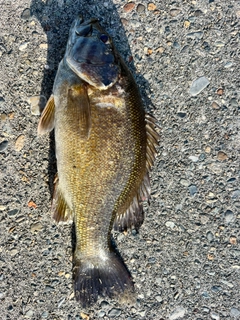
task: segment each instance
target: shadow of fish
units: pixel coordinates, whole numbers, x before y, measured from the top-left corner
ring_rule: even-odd
[[[100,25],[97,19],[92,19],[85,21],[80,17],[73,22],[70,32],[65,55],[59,66],[55,80],[52,94],[42,114],[38,127],[38,134],[48,133],[55,127],[55,137],[58,174],[56,178],[52,209],[54,218],[57,222],[65,221],[72,216],[75,224],[76,242],[73,263],[73,273],[75,297],[83,306],[87,306],[96,301],[99,295],[114,297],[121,295],[128,295],[133,292],[133,282],[129,272],[121,259],[114,250],[111,243],[111,228],[122,231],[132,227],[138,230],[144,219],[142,201],[149,199],[150,193],[149,170],[153,163],[159,138],[154,119],[145,113],[139,92],[133,77],[116,50],[110,37]]]

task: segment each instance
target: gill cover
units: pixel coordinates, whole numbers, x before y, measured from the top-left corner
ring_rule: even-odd
[[[115,57],[112,41],[110,37],[99,24],[97,19],[92,19],[85,21],[80,17],[74,21],[70,31],[67,49],[65,55],[65,61],[74,73],[89,84],[99,89],[104,90],[115,84],[119,77],[120,69]]]

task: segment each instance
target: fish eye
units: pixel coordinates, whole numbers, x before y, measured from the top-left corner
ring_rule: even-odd
[[[107,35],[105,34],[101,34],[100,36],[100,40],[105,43],[107,43],[109,39]]]

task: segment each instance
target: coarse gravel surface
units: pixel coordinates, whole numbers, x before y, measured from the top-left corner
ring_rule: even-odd
[[[1,161],[0,208],[0,319],[39,319],[60,320],[81,319],[146,319],[167,320],[240,319],[240,212],[239,158],[240,144],[240,73],[240,32],[240,0],[183,0],[147,1],[105,0],[44,0],[0,0],[0,157]],[[70,25],[78,12],[87,18],[94,16],[101,19],[101,23],[111,35],[118,49],[132,70],[140,89],[147,110],[156,117],[161,128],[161,139],[156,162],[151,174],[152,196],[150,206],[145,207],[146,215],[145,222],[138,233],[114,234],[118,248],[135,281],[136,301],[132,304],[122,305],[116,301],[100,298],[97,303],[88,309],[82,309],[74,299],[72,283],[72,228],[70,224],[56,225],[50,214],[50,208],[53,180],[56,169],[53,135],[38,137],[36,130],[40,112],[51,93],[54,78],[59,63],[64,53]]]

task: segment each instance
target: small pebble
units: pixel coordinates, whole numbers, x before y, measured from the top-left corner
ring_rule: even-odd
[[[24,20],[28,20],[31,16],[31,12],[29,8],[28,8],[24,9],[24,10],[21,15],[21,18]]]
[[[171,221],[167,221],[165,224],[167,228],[168,227],[172,229],[175,227],[175,223]]]
[[[0,152],[2,152],[6,150],[8,146],[8,142],[6,139],[4,142],[3,140],[0,144]]]
[[[230,313],[231,316],[237,318],[239,318],[240,316],[240,310],[236,308],[232,307],[234,308],[231,308]]]
[[[113,318],[119,316],[120,316],[121,312],[121,309],[115,308],[111,309],[108,313],[108,317]]]
[[[230,105],[234,107],[238,107],[238,103],[236,98],[232,98],[230,101]]]
[[[224,92],[223,88],[219,88],[217,91],[217,94],[221,96],[221,94],[222,96]]]
[[[191,32],[186,35],[187,38],[194,39],[202,39],[203,35],[203,32],[199,31],[195,32]]]
[[[156,5],[153,3],[149,3],[148,6],[148,10],[151,11],[155,10],[156,9]]]
[[[196,96],[197,95],[208,86],[210,82],[209,81],[206,77],[203,76],[193,81],[191,86],[189,92],[192,96]]]
[[[48,311],[44,311],[41,315],[42,318],[47,318],[48,316]]]
[[[228,158],[227,154],[225,152],[221,151],[219,151],[217,155],[217,159],[221,161],[227,160]]]
[[[231,210],[227,210],[223,215],[226,223],[230,223],[234,221],[235,217],[233,212]]]
[[[32,233],[37,232],[38,232],[42,230],[42,224],[38,222],[33,224],[32,224],[30,228],[31,232],[34,232]]]
[[[33,310],[28,310],[25,315],[26,318],[31,318],[33,316],[34,312]]]
[[[221,41],[217,41],[213,44],[217,47],[221,47],[225,46],[225,43]]]
[[[158,295],[154,298],[159,302],[162,302],[163,299],[162,298],[160,295]]]
[[[28,43],[29,42],[25,42],[21,44],[20,43],[19,50],[22,51],[23,51],[27,49]]]
[[[188,188],[191,196],[195,195],[198,191],[197,187],[195,186],[197,185],[190,185]]]
[[[125,4],[123,8],[124,11],[128,13],[129,12],[130,12],[134,9],[135,5],[135,3],[133,2],[128,2],[130,3]]]
[[[180,184],[187,187],[188,185],[189,187],[189,181],[185,179],[181,179],[180,182]]]
[[[18,212],[20,210],[17,209],[13,209],[9,211],[8,214],[11,218],[12,217],[15,216]]]
[[[214,236],[212,232],[210,231],[208,231],[206,235],[209,242],[211,242],[214,238]]]
[[[235,199],[240,197],[240,190],[236,190],[232,192],[232,199]]]
[[[138,4],[136,10],[138,13],[141,13],[145,11],[145,6],[142,4]]]
[[[218,315],[216,312],[212,312],[210,313],[211,319],[217,320],[221,320],[220,319],[219,313]]]
[[[186,113],[184,112],[178,112],[177,114],[180,118],[184,118],[186,115]]]
[[[181,11],[178,9],[172,9],[170,10],[170,14],[172,17],[176,17]]]
[[[103,318],[106,314],[102,309],[100,312],[99,310],[98,316],[99,318]]]
[[[34,115],[40,115],[46,104],[46,100],[45,96],[41,95],[37,95],[39,96],[33,96],[28,99],[28,101],[31,106],[31,114]]]
[[[10,250],[10,252],[11,256],[15,256],[18,252],[18,250],[14,248]]]
[[[21,135],[16,139],[15,144],[15,150],[19,152],[20,151],[22,150],[24,145],[25,137],[24,135]]]
[[[196,156],[189,156],[189,159],[194,162],[196,162],[200,159]]]
[[[39,46],[40,49],[47,49],[48,48],[48,44],[46,43],[41,43]]]
[[[220,109],[220,107],[215,101],[213,102],[212,103],[212,108],[215,109]]]
[[[224,68],[229,68],[234,64],[231,62],[227,62],[224,66]]]
[[[183,318],[185,314],[186,310],[182,307],[177,307],[169,316],[169,320],[175,320]]]

